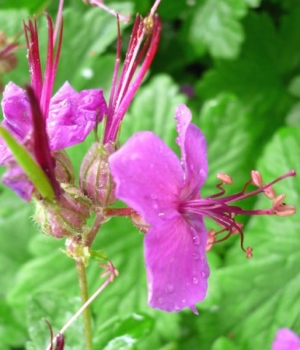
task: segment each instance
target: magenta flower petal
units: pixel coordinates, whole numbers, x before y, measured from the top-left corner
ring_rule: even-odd
[[[150,225],[154,226],[176,214],[179,201],[180,191],[183,185],[183,171],[179,160],[175,153],[161,140],[153,132],[142,132],[134,134],[127,142],[125,146],[121,147],[118,151],[111,155],[109,159],[110,167],[116,183],[116,195],[141,214]]]
[[[1,103],[4,116],[4,120],[2,125],[10,131],[13,135],[21,140],[25,137],[29,130],[31,130],[31,112],[29,100],[26,93],[24,89],[23,89],[11,82],[9,82],[5,87],[3,94],[3,98]]]
[[[284,329],[279,329],[277,332],[276,337],[272,345],[272,350],[300,350],[300,338],[292,331],[286,328],[282,328]]]
[[[102,90],[94,89],[88,90],[84,90],[80,92],[75,91],[67,81],[54,96],[51,100],[48,119],[47,120],[47,129],[50,140],[50,146],[52,150],[57,150],[72,146],[83,141],[95,126],[98,122],[102,121],[103,117],[108,111]]]
[[[202,221],[196,222],[197,228],[194,224],[187,222],[179,213],[177,216],[161,225],[149,230],[145,237],[145,256],[147,272],[149,295],[149,306],[167,311],[179,311],[186,307],[190,307],[193,311],[196,303],[201,301],[205,298],[207,287],[207,279],[209,274],[209,270],[206,259],[206,254],[205,250],[207,241],[207,233]]]
[[[22,168],[12,159],[6,165],[8,166],[7,170],[2,177],[2,181],[4,185],[5,185],[11,189],[20,197],[26,201],[30,202],[34,188],[33,184],[29,181]]]
[[[22,142],[27,134],[31,129],[32,120],[29,100],[26,93],[23,89],[11,82],[9,82],[5,87],[3,94],[3,98],[1,103],[4,116],[4,119],[1,125],[5,127],[16,139]],[[12,154],[10,150],[7,146],[5,142],[0,137],[0,164],[4,165],[6,161]]]
[[[186,176],[186,183],[183,195],[186,198],[195,195],[203,185],[206,180],[208,169],[207,158],[206,141],[204,136],[197,126],[190,123],[192,118],[190,110],[184,105],[180,105],[176,107],[175,118],[177,121],[177,130],[179,135],[177,141],[181,149],[181,154],[183,166]]]

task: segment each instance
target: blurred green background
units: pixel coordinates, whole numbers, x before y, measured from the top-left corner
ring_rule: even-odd
[[[300,0],[162,0],[158,11],[164,25],[159,49],[147,78],[137,94],[124,120],[121,137],[122,143],[137,130],[153,130],[177,151],[175,141],[174,108],[180,103],[186,103],[193,111],[193,122],[200,126],[208,141],[209,177],[201,193],[204,197],[216,192],[216,173],[223,172],[230,174],[235,182],[228,189],[229,193],[241,190],[252,169],[258,169],[262,173],[264,181],[268,182],[292,169],[300,171]],[[300,214],[290,217],[262,217],[244,218],[245,245],[254,247],[254,257],[247,261],[236,236],[215,246],[207,255],[211,269],[207,299],[198,305],[199,317],[188,310],[177,313],[167,313],[151,309],[147,304],[147,292],[143,254],[143,237],[126,218],[115,218],[103,226],[93,247],[104,250],[120,272],[120,276],[92,304],[94,349],[183,350],[188,349],[211,350],[269,350],[276,331],[279,327],[290,327],[300,334]],[[80,306],[78,285],[74,261],[61,252],[65,243],[42,235],[33,220],[33,208],[1,185],[0,194],[0,340],[1,350],[40,350],[45,348],[50,338],[49,331],[42,317],[47,318],[57,332]],[[55,91],[67,80],[78,90],[89,88],[103,88],[108,99],[115,58],[117,28],[115,18],[97,8],[85,5],[79,0],[65,1],[63,47],[55,87]],[[1,80],[4,86],[10,80],[21,86],[29,82],[29,77],[22,23],[36,13],[38,17],[41,52],[45,56],[47,31],[44,8],[55,17],[59,1],[23,0],[0,0],[0,29],[11,41],[17,37],[20,47],[17,51],[18,66],[9,73],[1,72]],[[147,0],[113,1],[106,0],[106,4],[122,13],[134,15],[138,12],[145,16],[153,3]],[[288,204],[299,206],[300,181],[297,177],[285,180],[274,187],[278,193],[286,193]],[[84,338],[81,319],[66,332],[66,349],[84,350]],[[77,171],[84,155],[93,139],[91,135],[84,143],[68,150]],[[91,294],[101,284],[100,269],[95,261],[88,266],[88,281]],[[267,197],[262,196],[245,202],[247,208],[268,208],[271,204]],[[124,57],[131,30],[131,24],[122,26],[122,53]]]

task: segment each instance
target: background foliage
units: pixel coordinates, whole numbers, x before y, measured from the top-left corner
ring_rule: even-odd
[[[240,190],[252,169],[259,169],[267,182],[293,168],[300,172],[300,32],[299,28],[300,0],[163,0],[158,11],[163,21],[163,31],[159,50],[147,79],[136,96],[122,127],[122,141],[138,130],[153,130],[175,149],[174,107],[184,101],[193,111],[193,121],[200,126],[207,138],[209,153],[209,178],[201,194],[208,195],[215,191],[216,172],[226,172],[234,177],[233,190]],[[147,293],[143,260],[142,236],[127,219],[113,219],[101,230],[94,247],[104,249],[121,274],[92,305],[95,349],[181,350],[187,349],[238,350],[269,349],[276,330],[280,327],[290,327],[300,334],[300,274],[299,270],[300,248],[300,213],[291,218],[255,217],[244,221],[246,245],[254,247],[254,256],[250,261],[246,259],[235,237],[217,246],[208,254],[211,270],[207,300],[198,305],[199,317],[188,310],[171,314],[153,310],[147,306]],[[43,349],[49,340],[49,332],[41,317],[48,318],[56,332],[79,306],[77,279],[73,261],[62,253],[63,243],[42,235],[32,220],[32,208],[1,185],[0,230],[0,349]],[[66,0],[64,41],[56,89],[67,79],[77,89],[102,87],[108,98],[114,62],[117,29],[115,19],[99,9],[86,6],[78,0]],[[25,0],[0,0],[0,29],[10,37],[22,32],[22,22],[35,13],[40,14],[46,8],[54,16],[58,1]],[[23,46],[18,50],[18,68],[2,77],[4,84],[11,80],[20,85],[29,81],[23,35],[18,39]],[[151,6],[151,0],[136,0],[111,2],[107,0],[107,4],[120,11],[146,15]],[[299,205],[300,180],[292,177],[275,186],[277,192],[287,194],[288,204]],[[81,321],[79,321],[66,333],[67,349],[84,349]],[[88,277],[91,293],[100,285],[100,268],[93,261],[88,268]],[[91,141],[90,137],[85,143],[68,150],[77,169]],[[46,21],[41,14],[39,21],[41,46],[45,49]],[[264,196],[246,203],[248,207],[264,207],[270,205]],[[123,54],[129,38],[131,26],[123,26]]]

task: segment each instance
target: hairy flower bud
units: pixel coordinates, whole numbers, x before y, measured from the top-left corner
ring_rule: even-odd
[[[86,155],[81,165],[79,183],[84,194],[90,198],[94,205],[101,207],[106,207],[114,203],[116,199],[115,194],[115,187],[108,163],[108,158],[115,150],[114,144],[110,143],[103,145],[99,143],[93,143]]]
[[[74,182],[74,171],[73,166],[69,157],[65,151],[62,150],[54,152],[54,157],[56,161],[55,174],[57,180],[61,183],[69,183],[73,184]]]
[[[90,215],[90,211],[91,203],[87,197],[85,197],[79,189],[73,185],[69,184],[61,184],[63,191],[58,200],[57,201],[39,200],[35,202],[36,206],[35,219],[40,225],[44,234],[50,235],[59,238],[77,235],[83,233],[85,229],[86,222]]]

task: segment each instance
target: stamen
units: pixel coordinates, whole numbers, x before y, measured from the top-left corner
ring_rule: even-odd
[[[295,214],[296,212],[296,208],[293,206],[283,204],[278,208],[276,210],[276,215],[282,217],[290,216]]]
[[[275,215],[284,217],[295,214],[296,210],[294,206],[284,204],[285,195],[283,194],[276,197],[275,192],[272,185],[288,177],[295,176],[296,172],[292,170],[267,184],[263,186],[262,177],[258,171],[251,171],[251,179],[245,185],[242,191],[234,195],[224,196],[225,190],[221,185],[231,183],[232,180],[230,176],[221,173],[216,176],[223,182],[216,186],[221,192],[205,198],[189,199],[180,203],[179,212],[183,214],[189,214],[198,215],[202,217],[206,217],[213,220],[223,228],[218,232],[211,230],[208,233],[208,238],[206,250],[210,250],[214,244],[225,240],[234,234],[239,234],[241,241],[241,247],[245,252],[248,258],[252,257],[252,247],[244,248],[244,241],[243,224],[236,222],[235,215]],[[243,200],[251,196],[259,194],[260,193],[266,193],[272,197],[272,204],[271,208],[265,209],[261,209],[247,210],[231,203]],[[251,183],[259,188],[246,193],[246,191]],[[225,236],[216,241],[216,236],[227,231]]]
[[[229,175],[222,173],[218,173],[217,176],[217,178],[225,184],[231,184],[233,183],[232,179]]]
[[[251,247],[247,247],[246,250],[246,257],[248,258],[252,258],[253,256],[253,248]]]
[[[284,194],[280,194],[282,195],[277,196],[273,201],[272,205],[275,210],[276,210],[283,204],[283,200],[284,200],[286,196]]]
[[[261,186],[262,188],[262,177],[261,175],[258,171],[254,170],[250,172],[252,173],[251,174],[252,184],[260,188]]]
[[[266,196],[270,199],[275,199],[276,197],[276,193],[272,186],[271,186],[267,188],[263,191]]]

